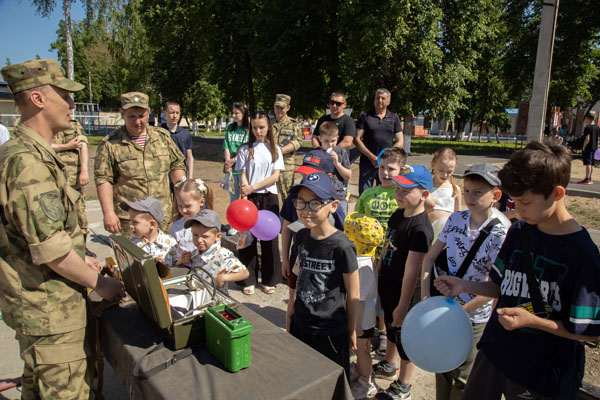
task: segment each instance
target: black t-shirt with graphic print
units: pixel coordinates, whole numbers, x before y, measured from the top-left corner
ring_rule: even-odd
[[[302,229],[297,234],[298,252],[297,261],[300,267],[300,271],[296,288],[296,298],[294,306],[294,321],[302,329],[317,335],[339,335],[347,331],[347,318],[345,309],[346,293],[343,274],[352,272],[358,269],[356,248],[341,231],[337,231],[326,239],[319,240],[312,238],[309,229]]]

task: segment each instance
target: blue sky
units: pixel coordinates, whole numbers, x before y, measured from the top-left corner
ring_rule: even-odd
[[[50,52],[50,44],[57,39],[56,31],[60,20],[64,18],[61,0],[57,0],[54,12],[46,19],[37,14],[31,0],[0,0],[0,67],[5,66],[7,56],[13,64],[23,62],[35,58],[37,53],[42,58],[57,58],[56,52]],[[73,21],[83,19],[85,15],[81,0],[73,3],[71,17]]]

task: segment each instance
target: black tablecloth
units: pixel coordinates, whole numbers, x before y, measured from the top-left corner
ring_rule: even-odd
[[[342,368],[244,306],[239,307],[238,312],[253,324],[254,330],[251,336],[251,366],[235,373],[230,373],[204,348],[197,350],[190,356],[172,365],[146,380],[135,378],[133,373],[135,364],[141,359],[140,370],[145,372],[171,359],[178,352],[163,348],[144,356],[164,339],[160,330],[139,312],[136,304],[132,302],[105,310],[100,320],[100,332],[103,353],[130,394],[130,399],[226,399],[230,400],[259,399],[353,399]]]

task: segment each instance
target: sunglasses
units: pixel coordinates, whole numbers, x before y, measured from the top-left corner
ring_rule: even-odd
[[[308,202],[305,201],[297,198],[298,199],[293,200],[293,204],[296,209],[296,210],[300,211],[305,209],[308,204],[309,209],[313,211],[314,212],[318,212],[323,206],[332,202],[334,200],[329,200],[323,201],[315,199]]]
[[[339,107],[345,104],[344,102],[340,102],[332,100],[330,100],[329,103],[331,105],[335,105]]]
[[[235,102],[234,101],[233,106],[237,108],[241,108],[243,105],[243,103],[241,102]]]

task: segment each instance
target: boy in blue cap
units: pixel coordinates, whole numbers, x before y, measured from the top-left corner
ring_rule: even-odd
[[[290,192],[299,194],[294,203],[299,218],[306,228],[297,232],[298,255],[294,270],[298,278],[296,289],[296,297],[290,329],[291,334],[343,367],[349,378],[349,348],[356,352],[356,324],[359,293],[359,284],[356,248],[343,233],[334,227],[328,219],[329,215],[335,212],[340,202],[335,199],[336,194],[334,182],[327,173],[315,172],[308,175],[297,185],[293,187]]]
[[[398,185],[394,194],[399,208],[393,213],[388,222],[388,233],[380,260],[378,289],[384,313],[384,317],[389,341],[395,344],[401,359],[398,378],[378,397],[392,399],[410,399],[410,382],[415,366],[408,358],[400,341],[400,334],[403,321],[410,308],[420,300],[419,277],[422,262],[433,240],[433,229],[425,209],[425,201],[432,190],[433,180],[431,173],[424,166],[407,166],[396,176],[391,179]]]

